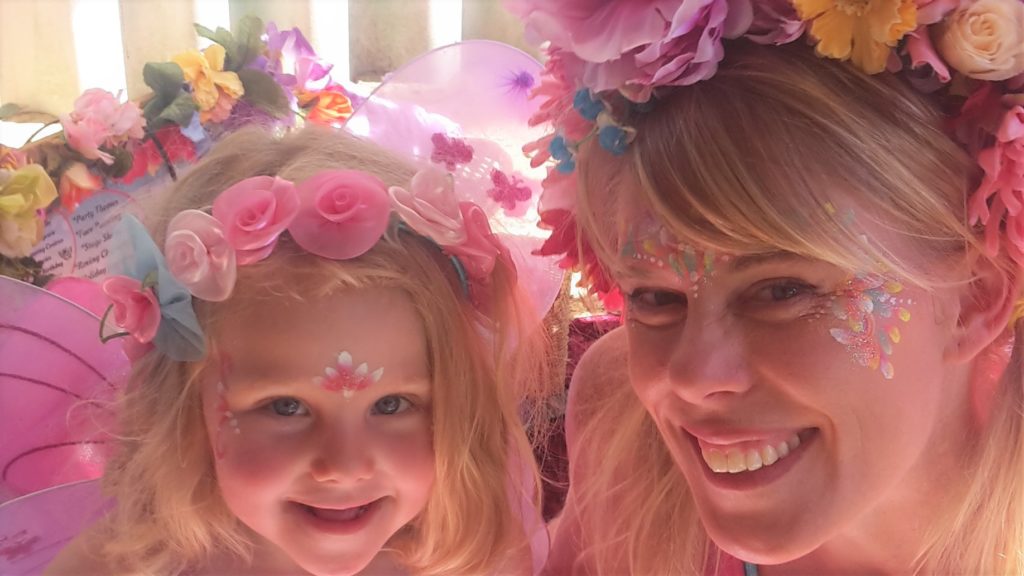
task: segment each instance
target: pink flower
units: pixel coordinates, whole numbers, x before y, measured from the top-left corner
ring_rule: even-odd
[[[152,287],[143,288],[140,281],[126,276],[111,276],[104,281],[102,287],[104,292],[110,299],[112,303],[115,324],[125,331],[129,333],[140,343],[149,343],[156,335],[161,319],[161,314],[158,301]]]
[[[452,176],[436,168],[430,167],[417,172],[412,179],[409,191],[400,187],[391,187],[388,191],[393,207],[405,223],[418,233],[429,238],[441,246],[449,246],[462,243],[466,238],[463,217],[454,194]]]
[[[938,22],[944,18],[950,11],[961,7],[965,0],[917,0],[917,22],[918,26],[927,26]]]
[[[806,25],[800,18],[790,0],[757,0],[752,2],[753,14],[753,21],[746,33],[745,37],[758,44],[773,45],[779,45],[791,42],[803,35]]]
[[[322,171],[300,184],[298,190],[300,205],[297,215],[288,229],[294,240],[308,252],[327,258],[341,260],[358,257],[374,246],[386,230],[390,214],[387,190],[383,182],[374,176],[360,171],[344,170]]]
[[[951,75],[948,68],[935,49],[927,29],[920,28],[907,34],[903,50],[909,57],[911,70],[916,72],[911,78],[911,82],[923,92],[932,92],[951,80]]]
[[[106,91],[94,88],[85,91],[75,102],[73,111],[68,115],[61,115],[60,119],[68,145],[88,159],[98,159],[109,165],[113,163],[113,157],[99,148],[116,146],[129,139],[141,139],[144,135],[144,127],[146,123],[138,106],[133,102],[120,103],[114,95]]]
[[[969,221],[972,225],[979,223],[985,225],[986,250],[992,255],[997,254],[1002,243],[1016,262],[1024,266],[1024,106],[1017,105],[1006,113],[1003,123],[996,134],[997,140],[994,145],[981,151],[976,159],[984,172],[983,181],[969,199],[968,210]],[[1005,222],[1005,243],[1001,234],[1000,222]]]
[[[223,301],[229,296],[235,284],[237,273],[235,251],[228,242],[220,222],[206,213],[196,210],[186,210],[176,215],[168,225],[164,254],[171,274],[197,298],[214,302]]]
[[[470,277],[477,280],[485,280],[490,276],[497,258],[502,257],[507,258],[511,261],[508,250],[491,230],[487,216],[481,208],[472,202],[460,202],[459,208],[465,223],[466,237],[465,241],[457,245],[444,246],[446,252],[457,257]]]
[[[272,251],[280,234],[291,224],[299,210],[299,199],[295,186],[287,180],[269,176],[259,176],[242,180],[221,193],[213,203],[213,216],[224,226],[226,239],[237,252],[237,265],[246,265],[266,258]]]
[[[723,54],[721,37],[738,37],[749,27],[752,17],[750,0],[567,0],[556,2],[537,0],[513,0],[508,7],[525,21],[529,38],[551,40],[552,46],[569,52],[583,62],[582,84],[597,92],[618,88],[635,101],[647,101],[654,86],[687,85],[712,77]]]

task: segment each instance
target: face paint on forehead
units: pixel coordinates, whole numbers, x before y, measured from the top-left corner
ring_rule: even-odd
[[[895,371],[891,359],[894,346],[900,343],[902,335],[899,329],[899,322],[908,323],[912,315],[907,307],[913,304],[913,300],[897,296],[904,290],[900,283],[879,275],[859,275],[848,280],[843,288],[838,291],[832,301],[832,315],[843,324],[831,329],[829,334],[839,343],[845,345],[853,356],[855,362],[862,366],[879,370],[886,379],[893,379]]]
[[[365,389],[382,378],[384,369],[381,367],[371,373],[366,363],[361,363],[358,367],[353,368],[354,364],[351,354],[345,350],[338,354],[333,366],[325,367],[324,375],[313,378],[313,384],[330,391],[341,391],[346,399],[350,398],[357,392]]]
[[[661,269],[667,268],[673,271],[687,289],[693,289],[695,298],[701,284],[706,284],[714,274],[716,263],[728,261],[728,255],[718,255],[712,250],[702,250],[679,242],[673,234],[649,215],[645,215],[631,226],[628,233],[624,235],[620,251],[620,257],[638,260]]]

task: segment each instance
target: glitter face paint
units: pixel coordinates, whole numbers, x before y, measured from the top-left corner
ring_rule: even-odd
[[[672,233],[657,223],[653,218],[649,216],[635,223],[621,245],[620,256],[641,261],[656,267],[671,269],[687,289],[692,290],[696,298],[700,287],[707,284],[715,271],[715,262],[720,261],[728,261],[728,256],[719,256],[709,250],[705,251],[678,242]]]
[[[341,391],[345,398],[351,398],[357,392],[365,389],[382,378],[384,369],[381,367],[371,373],[366,362],[362,363],[357,367],[353,368],[354,364],[351,354],[346,351],[341,351],[337,357],[334,366],[326,367],[323,376],[318,376],[313,379],[313,384],[330,391]]]
[[[218,421],[215,442],[215,457],[221,460],[226,453],[226,440],[224,434],[225,426],[229,427],[235,434],[240,434],[241,430],[236,416],[230,409],[226,397],[227,388],[225,383],[231,373],[231,362],[229,357],[222,357],[220,365],[220,379],[217,384],[217,399],[215,411],[218,415]]]
[[[858,365],[881,371],[885,379],[892,379],[895,373],[891,358],[894,346],[901,341],[900,323],[910,322],[911,314],[907,307],[913,304],[911,300],[897,296],[903,291],[903,286],[898,282],[876,275],[858,275],[846,282],[845,287],[838,291],[832,302],[831,310],[834,317],[843,323],[840,327],[829,329],[833,339],[847,347]]]

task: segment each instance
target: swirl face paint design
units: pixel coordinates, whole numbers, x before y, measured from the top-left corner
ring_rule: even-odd
[[[357,367],[353,368],[354,364],[351,354],[346,351],[341,351],[338,356],[334,366],[328,366],[325,370],[323,376],[318,376],[313,379],[313,384],[330,391],[341,391],[346,399],[351,398],[355,392],[363,390],[380,380],[383,375],[383,367],[379,368],[371,373],[366,362],[362,363]]]
[[[900,342],[902,337],[899,327],[899,322],[908,323],[912,315],[906,307],[914,304],[911,300],[897,296],[903,291],[903,286],[898,282],[876,275],[864,275],[851,278],[833,299],[831,309],[834,317],[842,322],[842,326],[829,330],[833,339],[847,347],[859,365],[873,369],[878,369],[886,379],[893,379],[894,369],[891,359],[894,346]]]

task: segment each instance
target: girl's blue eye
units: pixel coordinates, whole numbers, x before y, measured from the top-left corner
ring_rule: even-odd
[[[270,405],[271,409],[278,415],[283,416],[298,416],[308,414],[308,410],[301,401],[290,397],[284,397],[273,400]]]
[[[375,414],[388,415],[392,415],[407,410],[412,404],[406,399],[400,396],[390,395],[381,398],[375,402],[373,409]]]

